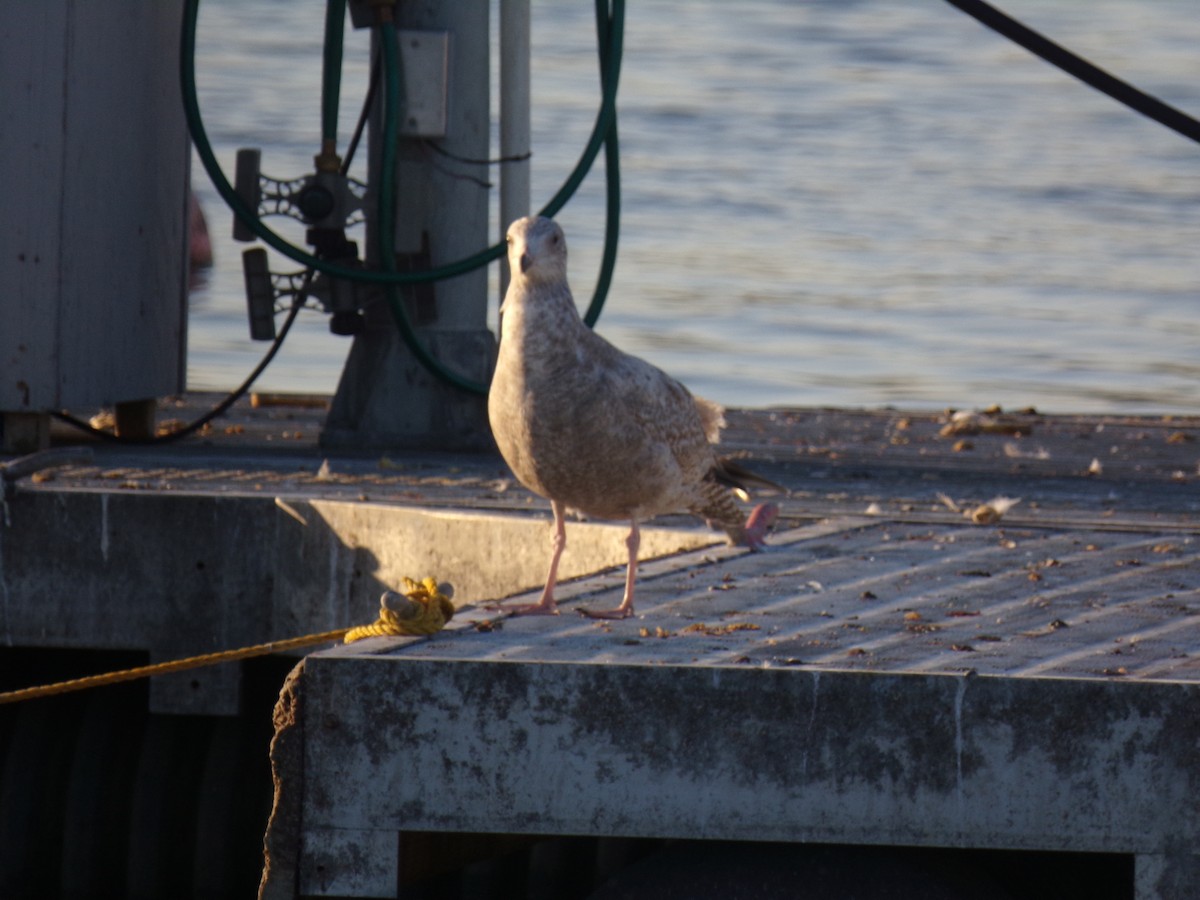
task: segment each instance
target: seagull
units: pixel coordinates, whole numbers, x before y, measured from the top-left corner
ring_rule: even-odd
[[[566,545],[565,516],[570,509],[590,518],[629,521],[627,572],[623,600],[615,609],[585,612],[591,618],[622,619],[633,615],[640,522],[658,515],[688,511],[727,533],[731,542],[759,550],[779,511],[775,504],[761,504],[745,519],[730,490],[735,489],[744,497],[749,483],[784,490],[714,451],[725,419],[720,405],[692,395],[684,386],[650,363],[625,353],[595,333],[581,320],[567,281],[567,248],[562,228],[548,217],[528,217],[516,220],[506,231],[511,280],[501,307],[501,334],[497,363],[488,397],[489,421],[498,449],[520,483],[550,501],[554,519],[551,559],[544,589],[537,603],[500,607],[514,614],[558,614],[554,592],[559,563]]]

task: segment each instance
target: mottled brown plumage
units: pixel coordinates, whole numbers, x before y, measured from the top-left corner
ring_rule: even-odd
[[[507,233],[511,280],[503,305],[499,356],[489,395],[489,419],[498,447],[521,484],[551,500],[555,518],[554,550],[546,586],[539,603],[515,611],[555,613],[553,593],[558,561],[565,543],[564,514],[570,508],[593,518],[630,520],[629,564],[624,601],[618,609],[594,615],[620,617],[631,616],[640,520],[667,513],[692,512],[725,531],[733,541],[757,548],[774,517],[774,507],[761,507],[747,523],[728,488],[761,478],[718,459],[713,446],[725,421],[720,406],[691,395],[685,387],[649,363],[620,351],[582,323],[567,283],[565,238],[559,226],[550,219],[531,217],[514,222]]]

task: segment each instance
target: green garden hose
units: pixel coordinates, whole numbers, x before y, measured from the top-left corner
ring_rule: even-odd
[[[256,212],[245,203],[224,175],[207,135],[200,111],[195,76],[195,53],[199,0],[185,0],[181,38],[180,75],[185,115],[196,151],[219,194],[243,223],[266,244],[291,259],[331,277],[382,285],[387,289],[388,303],[402,338],[419,362],[437,377],[467,392],[486,393],[487,387],[448,370],[428,351],[411,324],[395,287],[459,276],[503,256],[505,248],[502,242],[461,260],[423,271],[398,273],[390,248],[394,231],[394,165],[401,91],[394,23],[383,23],[380,31],[387,99],[385,106],[383,170],[380,182],[379,251],[381,270],[359,269],[324,260],[290,243],[264,224]],[[605,247],[595,292],[584,319],[593,326],[603,307],[615,264],[620,207],[619,162],[615,104],[623,46],[624,0],[595,0],[602,94],[602,100],[589,141],[572,173],[539,214],[552,217],[566,204],[588,174],[602,145],[606,152],[606,224]],[[322,156],[335,146],[341,69],[345,0],[328,0],[322,95]]]
[[[196,29],[200,0],[184,0],[183,26],[181,38],[180,75],[185,116],[197,154],[219,194],[234,213],[262,241],[288,258],[329,276],[376,284],[412,284],[455,277],[498,259],[505,251],[504,243],[498,243],[470,257],[424,271],[410,272],[387,272],[358,269],[323,260],[292,244],[262,223],[256,211],[251,209],[236,192],[221,168],[206,132],[199,106],[195,74]],[[624,0],[612,0],[613,8],[609,59],[605,61],[608,88],[602,95],[602,101],[588,144],[576,166],[562,187],[541,211],[541,215],[552,216],[562,208],[584,179],[605,141],[615,117],[615,95],[621,59]]]
[[[339,108],[346,10],[346,0],[327,0],[323,54],[322,97],[321,121],[323,152],[328,148],[331,153],[335,151]]]

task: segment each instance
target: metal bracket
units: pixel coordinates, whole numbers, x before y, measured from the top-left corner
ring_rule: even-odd
[[[406,137],[441,138],[446,137],[447,123],[448,72],[450,45],[449,31],[407,29],[396,32],[404,85],[403,112],[399,124],[399,134]]]
[[[251,339],[269,341],[276,339],[275,314],[282,309],[278,301],[282,298],[299,296],[303,291],[320,305],[321,309],[332,316],[330,326],[332,333],[348,336],[359,333],[363,326],[361,313],[360,290],[371,294],[370,288],[362,288],[352,282],[320,275],[314,277],[306,292],[304,286],[306,274],[303,270],[285,273],[273,273],[269,268],[267,251],[259,246],[243,252],[243,268]]]

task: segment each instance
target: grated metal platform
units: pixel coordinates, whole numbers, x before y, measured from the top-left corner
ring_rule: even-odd
[[[602,622],[571,615],[496,620],[485,611],[468,614],[466,622],[429,640],[394,651],[409,658],[710,666],[793,667],[881,672],[932,672],[1200,682],[1200,537],[1182,533],[905,523],[854,517],[833,519],[776,535],[766,553],[750,554],[724,547],[699,550],[643,565],[635,620]],[[565,607],[614,607],[620,600],[624,570],[576,581],[561,593]]]

